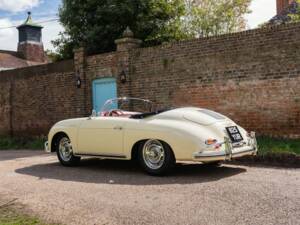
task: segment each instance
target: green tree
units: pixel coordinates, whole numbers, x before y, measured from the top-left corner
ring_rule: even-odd
[[[143,40],[145,46],[155,45],[164,42],[192,38],[202,36],[214,35],[238,31],[245,28],[245,23],[244,14],[248,12],[249,4],[251,0],[64,0],[59,12],[60,20],[66,31],[60,34],[60,38],[53,42],[61,58],[71,58],[73,54],[73,47],[85,46],[89,54],[107,52],[114,50],[115,48],[114,40],[119,38],[128,25],[132,29],[136,37]]]
[[[187,9],[186,12],[187,13],[186,18],[187,22],[185,28],[190,35],[199,37],[224,34],[224,33],[228,33],[237,32],[245,29],[246,25],[245,14],[250,13],[249,6],[252,0],[185,0]]]
[[[66,31],[60,34],[60,38],[53,42],[57,48],[59,53],[65,58],[71,57],[73,48],[80,45],[84,45],[89,53],[100,53],[115,50],[114,40],[120,37],[125,28],[129,25],[136,37],[142,39],[145,45],[152,45],[171,40],[179,40],[187,37],[181,30],[181,18],[185,13],[185,8],[183,0],[64,0],[59,12],[60,20]]]
[[[290,20],[290,22],[299,22],[300,20],[300,0],[296,0],[297,5],[296,8],[296,12],[292,14],[289,14]]]
[[[46,55],[49,61],[50,62],[54,62],[59,61],[63,59],[60,54],[57,53],[51,50],[47,49],[45,52]]]

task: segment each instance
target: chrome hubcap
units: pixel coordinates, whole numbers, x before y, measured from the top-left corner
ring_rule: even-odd
[[[157,140],[149,140],[144,144],[143,151],[143,158],[145,163],[149,168],[154,169],[158,169],[163,165],[165,158],[165,153],[163,145]]]
[[[69,139],[66,137],[65,137],[61,139],[59,143],[59,152],[60,156],[64,162],[65,160],[66,162],[70,160],[73,154],[72,146]]]

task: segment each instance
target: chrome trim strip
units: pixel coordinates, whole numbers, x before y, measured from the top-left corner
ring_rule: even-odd
[[[195,152],[192,157],[196,160],[210,161],[214,159],[217,160],[232,160],[232,158],[236,158],[241,157],[245,155],[256,155],[258,151],[257,141],[256,140],[255,133],[251,131],[251,136],[250,138],[251,142],[248,146],[234,147],[229,138],[228,137],[224,137],[224,142],[225,148],[223,151],[213,151]]]
[[[124,159],[127,157],[124,155],[119,155],[103,154],[95,154],[85,153],[82,153],[78,154],[73,154],[76,156],[86,156],[97,157],[112,158],[120,158]]]
[[[255,154],[256,152],[256,148],[252,147],[254,148],[248,150],[236,152],[230,154],[226,154],[224,151],[216,153],[217,154],[209,155],[205,155],[203,153],[205,153],[205,152],[202,153],[204,155],[199,155],[195,154],[194,153],[194,158],[197,159],[206,158],[223,157],[226,159],[224,160],[229,160],[233,157],[237,155],[249,153],[251,153]],[[200,152],[199,154],[201,154]]]

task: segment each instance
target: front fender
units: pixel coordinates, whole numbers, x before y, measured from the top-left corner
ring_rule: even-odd
[[[48,136],[48,148],[52,151],[50,152],[54,152],[55,150],[53,147],[53,142],[56,137],[60,134],[64,134],[68,136],[72,144],[72,147],[75,154],[77,151],[78,141],[77,143],[78,138],[77,137],[78,133],[78,129],[81,123],[80,121],[75,121],[65,120],[67,121],[62,121],[54,125],[50,130]]]

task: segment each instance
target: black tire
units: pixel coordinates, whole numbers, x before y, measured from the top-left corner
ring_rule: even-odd
[[[71,167],[72,166],[76,166],[78,165],[80,161],[80,157],[74,156],[72,150],[72,148],[71,143],[69,137],[66,135],[60,135],[56,140],[55,146],[56,148],[57,156],[60,162],[63,166]],[[69,148],[71,147],[68,151],[69,152],[68,157],[64,156],[63,150],[62,147]],[[62,146],[63,143],[66,143],[65,146]],[[68,141],[68,147],[67,145],[66,141],[67,143]]]
[[[146,172],[151,175],[156,176],[166,175],[167,174],[171,172],[175,165],[176,161],[172,150],[169,145],[161,141],[157,140],[147,140],[139,145],[138,154],[138,160],[141,166],[144,170]],[[157,168],[152,168],[149,165],[149,160],[145,159],[150,156],[148,156],[148,155],[144,157],[145,148],[147,148],[147,147],[151,141],[156,144],[163,148],[161,151],[163,151],[163,160],[160,160],[156,167]]]

